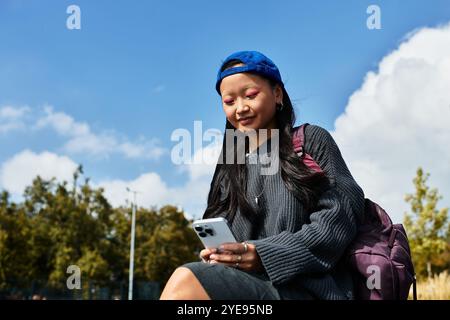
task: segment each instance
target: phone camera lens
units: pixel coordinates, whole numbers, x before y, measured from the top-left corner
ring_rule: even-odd
[[[202,237],[207,237],[207,234],[203,232],[199,232],[199,236]]]
[[[195,229],[196,231],[201,232],[203,231],[203,228],[200,226],[196,226]]]
[[[213,230],[211,229],[205,229],[205,232],[211,235],[213,235]]]

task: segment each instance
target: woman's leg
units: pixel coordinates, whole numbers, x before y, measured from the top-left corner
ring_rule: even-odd
[[[190,269],[183,267],[178,267],[171,276],[166,285],[161,295],[160,300],[211,300],[207,293],[198,280],[194,274]]]

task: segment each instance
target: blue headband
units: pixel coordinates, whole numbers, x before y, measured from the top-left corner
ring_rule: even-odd
[[[249,72],[258,74],[275,81],[283,87],[284,85],[282,81],[280,72],[276,65],[271,60],[261,53],[257,51],[240,51],[232,54],[225,59],[220,68],[217,76],[216,87],[216,91],[220,94],[220,84],[223,78],[238,73]],[[234,59],[241,61],[245,66],[233,67],[223,71],[220,71],[225,64],[231,60],[236,60]]]

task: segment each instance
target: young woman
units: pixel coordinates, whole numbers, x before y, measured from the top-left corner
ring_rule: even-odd
[[[208,198],[208,204],[203,218],[222,217],[227,219],[238,242],[225,244],[217,249],[203,249],[200,254],[202,261],[189,263],[177,268],[164,288],[161,299],[353,299],[352,278],[342,258],[345,250],[356,234],[358,223],[364,210],[364,194],[350,173],[332,136],[324,129],[315,125],[306,126],[304,152],[312,156],[324,172],[318,173],[308,168],[294,151],[292,143],[292,132],[295,121],[295,114],[277,67],[269,58],[256,51],[240,51],[229,56],[223,63],[218,73],[216,89],[221,97],[226,120],[226,129],[235,129],[241,132],[256,130],[257,135],[248,135],[249,141],[245,145],[246,163],[217,163]],[[271,175],[261,175],[262,163],[248,161],[251,155],[262,154],[271,155],[271,140],[274,130],[278,130],[278,171]],[[226,130],[221,156],[225,159],[227,151],[236,153],[239,147],[231,148],[225,144],[226,136],[230,130]],[[266,139],[257,129],[268,129]]]

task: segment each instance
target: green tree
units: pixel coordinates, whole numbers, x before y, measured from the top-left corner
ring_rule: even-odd
[[[438,193],[437,189],[430,189],[427,185],[427,181],[429,177],[428,173],[424,174],[423,169],[419,167],[416,176],[413,180],[416,189],[415,193],[406,195],[405,199],[411,206],[411,213],[405,213],[404,224],[407,230],[411,248],[414,265],[417,274],[421,276],[431,276],[433,272],[440,271],[436,262],[436,257],[440,257],[449,249],[448,227],[448,208],[437,209],[437,203],[442,198]]]
[[[92,189],[87,178],[81,187],[76,182],[82,171],[80,166],[74,174],[74,186],[69,190],[66,182],[56,184],[54,180],[45,181],[38,177],[34,180],[32,185],[26,189],[24,206],[29,214],[32,226],[32,239],[33,249],[31,253],[35,268],[34,278],[55,288],[64,289],[67,277],[66,269],[70,265],[77,265],[81,268],[83,280],[92,280],[100,284],[105,284],[124,273],[124,260],[120,258],[120,248],[114,236],[115,223],[113,219],[114,211],[104,196],[102,189]]]
[[[159,282],[163,284],[167,281],[174,270],[181,265],[188,262],[199,260],[198,254],[202,246],[191,226],[191,222],[186,219],[182,211],[180,211],[174,206],[167,205],[161,208],[157,211],[151,210],[139,210],[136,226],[137,247],[136,252],[136,274],[137,278],[150,280]]]
[[[8,193],[5,191],[0,194],[0,289],[7,287],[8,285],[19,286],[27,285],[32,277],[32,260],[29,254],[32,248],[30,241],[31,227],[24,210],[15,204],[10,202]]]

